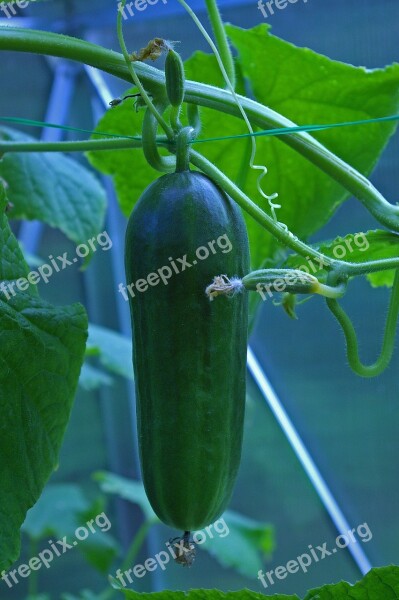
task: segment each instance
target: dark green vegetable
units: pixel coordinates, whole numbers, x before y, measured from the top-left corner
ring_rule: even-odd
[[[248,311],[246,292],[211,302],[205,294],[205,288],[216,274],[243,277],[249,271],[249,254],[247,233],[240,209],[209,178],[197,172],[185,171],[162,176],[146,189],[132,213],[127,227],[125,259],[127,281],[130,286],[130,301],[134,339],[134,366],[136,382],[139,447],[145,489],[153,509],[163,522],[186,532],[204,527],[218,518],[229,502],[240,460],[244,416]]]

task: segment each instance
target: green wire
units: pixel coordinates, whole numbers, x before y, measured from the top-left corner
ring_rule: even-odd
[[[308,125],[264,130],[252,133],[247,133],[235,135],[210,138],[192,140],[190,144],[239,139],[244,138],[264,136],[277,136],[301,132],[319,131],[343,127],[395,121],[399,121],[399,115],[393,115],[384,117],[347,122],[330,124]],[[0,122],[8,122],[37,127],[49,127],[94,135],[116,137],[126,139],[140,140],[141,138],[137,136],[124,136],[120,134],[111,133],[87,130],[45,122],[13,117],[0,117]]]
[[[96,135],[113,137],[126,139],[130,139],[138,141],[142,140],[140,136],[124,136],[120,134],[109,133],[76,128],[68,126],[64,126],[56,124],[21,118],[13,117],[0,117],[0,121],[3,122],[17,123],[19,124],[42,128],[44,127],[61,129],[62,130],[91,134],[92,135]]]
[[[374,377],[381,374],[388,366],[393,355],[395,339],[396,329],[399,313],[399,269],[397,269],[393,286],[391,296],[385,328],[384,337],[381,353],[376,362],[370,365],[364,365],[359,358],[358,342],[355,330],[349,317],[336,299],[326,299],[328,307],[339,323],[343,330],[345,336],[347,348],[347,356],[350,366],[355,373],[363,377]]]
[[[263,130],[252,133],[247,133],[236,135],[195,140],[191,143],[201,143],[213,141],[217,141],[230,140],[242,138],[264,136],[277,136],[294,133],[301,132],[318,131],[342,127],[359,125],[376,123],[394,121],[399,121],[399,115],[393,115],[391,116],[362,120],[330,124],[308,125]]]

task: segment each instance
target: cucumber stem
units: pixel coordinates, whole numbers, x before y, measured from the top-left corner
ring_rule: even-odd
[[[189,170],[190,156],[190,147],[189,143],[191,140],[194,132],[193,127],[189,126],[181,129],[177,135],[176,142],[176,172],[180,172]]]

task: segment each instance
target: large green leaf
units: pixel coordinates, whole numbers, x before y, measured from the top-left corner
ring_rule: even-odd
[[[228,24],[226,28],[232,43],[238,51],[238,62],[250,85],[256,99],[299,125],[342,122],[379,117],[399,113],[399,63],[382,69],[369,70],[331,60],[306,48],[299,48],[270,34],[267,25],[261,24],[248,31]],[[343,188],[285,144],[282,138],[258,139],[257,161],[267,165],[270,174],[261,182],[266,192],[279,192],[279,201],[282,207],[276,215],[299,237],[306,238],[315,232],[330,219],[336,209],[349,195]],[[397,125],[393,123],[379,123],[370,125],[340,128],[314,133],[315,137],[329,149],[364,174],[369,175]],[[263,260],[272,254],[276,245],[269,235],[251,225],[252,257],[254,266],[260,266]],[[254,177],[251,173],[245,189],[256,202],[264,204],[254,188]],[[231,160],[235,153],[234,145],[243,144],[239,141],[230,144],[231,151],[223,157],[225,162]],[[218,135],[220,128],[211,134]]]
[[[57,467],[59,451],[69,417],[83,359],[87,332],[87,319],[83,306],[76,304],[64,307],[53,307],[28,291],[8,291],[6,286],[0,290],[0,408],[1,412],[0,435],[0,469],[2,485],[2,493],[0,517],[0,571],[6,568],[18,557],[20,546],[19,530],[25,518],[27,510],[37,501],[48,478]],[[27,275],[28,268],[22,257],[19,245],[10,230],[5,212],[6,199],[0,192],[0,283],[5,286]]]
[[[395,566],[384,567],[372,569],[363,579],[354,585],[344,582],[325,586],[309,591],[304,600],[399,600],[399,567]],[[219,590],[197,589],[186,592],[180,591],[165,591],[154,593],[141,593],[126,589],[119,589],[128,600],[231,600],[263,600],[268,597],[277,600],[300,600],[297,595],[284,595],[278,594],[266,596],[263,594],[246,589],[232,592],[223,592]]]
[[[106,195],[97,178],[87,169],[74,160],[60,153],[8,153],[0,162],[0,175],[8,184],[8,197],[13,206],[10,217],[24,219],[38,219],[53,227],[59,228],[66,236],[77,244],[86,242],[102,230],[105,215]],[[3,126],[0,130],[0,138],[19,141],[37,141],[31,137]]]

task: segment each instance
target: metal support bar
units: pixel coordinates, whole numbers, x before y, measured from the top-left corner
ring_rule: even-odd
[[[249,346],[247,357],[248,368],[266,402],[269,406],[312,484],[340,535],[344,534],[352,529],[339,505],[317,467],[299,434],[295,428],[276,393],[271,385],[251,348]],[[363,576],[373,567],[362,548],[359,544],[349,544],[347,548]]]

